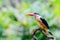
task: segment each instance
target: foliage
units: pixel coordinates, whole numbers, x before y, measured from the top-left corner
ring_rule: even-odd
[[[6,1],[8,0],[0,0],[0,10],[1,8],[0,13],[0,39],[2,40],[6,39],[7,40],[33,40],[32,35],[31,36],[32,31],[36,29],[37,27],[38,29],[38,25],[35,19],[33,18],[35,17],[30,17],[25,14],[31,13],[38,12],[42,17],[46,19],[50,27],[50,29],[53,34],[57,39],[58,40],[60,40],[59,36],[60,37],[58,34],[60,33],[60,7],[59,3],[60,5],[60,0],[53,0],[55,1],[49,0],[28,0],[30,1],[26,0],[22,1],[23,0],[14,0],[16,1],[12,0],[14,1],[10,0]],[[38,31],[37,33],[36,31],[36,33],[38,40],[47,40],[49,39],[45,37],[42,33]],[[11,3],[8,2],[12,1],[11,2]]]

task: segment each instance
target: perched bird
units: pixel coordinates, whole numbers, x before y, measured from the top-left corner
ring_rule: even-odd
[[[41,29],[46,31],[47,32],[52,35],[52,32],[51,34],[49,26],[47,22],[44,18],[43,18],[37,13],[32,13],[27,15],[32,16],[34,16],[39,25]]]

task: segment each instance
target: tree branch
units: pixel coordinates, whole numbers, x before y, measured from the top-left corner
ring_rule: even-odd
[[[52,36],[48,36],[46,32],[43,30],[39,28],[38,28],[34,30],[33,35],[33,39],[36,40],[37,40],[36,34],[35,36],[36,31],[40,30],[41,31],[43,35],[50,39],[55,40],[57,39],[51,35]]]
[[[37,38],[35,34],[39,29],[40,31],[40,28],[36,28],[38,29],[34,30],[32,35],[34,40],[37,40]]]

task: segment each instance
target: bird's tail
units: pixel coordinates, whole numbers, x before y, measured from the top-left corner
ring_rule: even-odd
[[[50,35],[54,35],[49,31],[51,30],[47,30]]]
[[[52,35],[54,35],[50,32],[49,30],[49,34]]]

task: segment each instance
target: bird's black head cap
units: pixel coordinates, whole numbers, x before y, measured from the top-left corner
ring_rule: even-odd
[[[39,15],[39,13],[35,13],[33,14]]]

